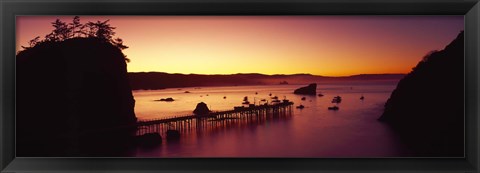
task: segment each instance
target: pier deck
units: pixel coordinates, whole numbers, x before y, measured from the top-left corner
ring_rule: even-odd
[[[206,127],[206,128],[214,126],[225,126],[231,123],[231,122],[244,120],[249,121],[253,119],[259,119],[271,117],[276,117],[291,114],[293,102],[288,101],[284,101],[275,104],[261,105],[251,105],[248,107],[237,107],[233,110],[216,111],[203,115],[191,115],[167,117],[159,119],[143,120],[138,121],[136,125],[138,128],[137,135],[141,135],[147,133],[157,132],[162,134],[169,130],[185,131],[191,129],[196,129]]]

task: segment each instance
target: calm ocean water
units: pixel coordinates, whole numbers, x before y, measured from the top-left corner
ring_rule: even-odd
[[[170,141],[164,140],[160,146],[148,149],[138,148],[134,155],[138,157],[397,157],[405,155],[404,147],[387,125],[377,121],[383,110],[383,106],[395,87],[396,83],[369,83],[365,84],[322,84],[317,86],[317,92],[325,95],[323,97],[315,96],[305,96],[306,100],[301,100],[302,95],[294,95],[293,91],[302,85],[233,86],[229,87],[176,88],[161,90],[142,90],[133,92],[136,102],[135,111],[137,118],[141,120],[182,115],[190,115],[198,102],[205,102],[211,110],[231,110],[235,106],[240,106],[244,97],[248,96],[250,102],[256,101],[257,105],[261,99],[269,99],[271,94],[281,99],[285,98],[295,102],[294,106],[305,105],[304,109],[294,109],[292,115],[282,118],[248,123],[230,125],[226,127],[207,130],[202,130],[183,133],[179,141]],[[342,97],[342,102],[338,105],[341,109],[337,111],[326,110],[328,106],[332,106],[331,99],[338,95]],[[170,97],[176,100],[172,102],[159,102],[154,100]],[[360,101],[362,95],[366,98]]]

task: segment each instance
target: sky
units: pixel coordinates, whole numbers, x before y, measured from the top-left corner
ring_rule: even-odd
[[[277,74],[291,74],[306,73],[327,76],[345,76],[363,74],[407,73],[431,50],[441,50],[457,36],[464,27],[464,16],[458,16],[80,16],[81,22],[110,20],[110,24],[115,27],[115,37],[120,37],[129,48],[122,51],[132,61],[127,64],[128,72],[147,72],[151,71],[188,74],[225,74],[248,73]],[[43,37],[54,29],[50,24],[57,19],[70,23],[74,16],[16,16],[16,51],[22,50],[21,46],[28,46],[28,41],[37,36]]]

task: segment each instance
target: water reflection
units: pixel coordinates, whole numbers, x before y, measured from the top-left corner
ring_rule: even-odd
[[[403,146],[399,143],[397,138],[387,126],[377,121],[383,110],[383,106],[396,84],[381,84],[373,83],[361,85],[319,85],[316,93],[322,93],[323,97],[294,95],[293,90],[300,86],[290,85],[256,86],[222,87],[204,87],[200,89],[187,88],[181,90],[173,89],[146,91],[135,91],[134,95],[137,102],[135,108],[137,117],[142,120],[159,118],[177,115],[190,115],[198,102],[206,102],[212,111],[231,110],[235,106],[239,106],[246,95],[250,101],[258,101],[276,96],[289,99],[295,103],[287,116],[268,116],[255,118],[233,119],[218,121],[207,121],[199,128],[194,128],[197,122],[191,122],[191,127],[181,128],[181,135],[179,141],[163,140],[161,145],[153,149],[138,149],[135,156],[144,157],[368,157],[403,156]],[[337,105],[341,108],[337,111],[327,110],[332,105],[331,100],[338,95],[342,97],[342,102]],[[154,102],[153,100],[168,97],[174,98],[175,102]],[[167,126],[157,128],[164,137]],[[305,106],[304,109],[296,109],[300,104]],[[364,100],[360,100],[360,96],[364,96]],[[192,93],[182,93],[186,90]],[[174,124],[169,128],[174,128]]]

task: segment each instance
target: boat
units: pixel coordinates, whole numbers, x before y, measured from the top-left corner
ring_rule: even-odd
[[[341,103],[342,100],[340,96],[337,96],[332,99],[332,103]]]
[[[306,100],[306,97],[302,97],[301,100]]]
[[[360,97],[360,100],[364,100],[365,99],[363,95]]]
[[[318,94],[319,97],[323,97],[324,95],[320,93],[321,94]]]
[[[226,99],[228,97],[224,96],[223,99]]]
[[[191,93],[189,91],[185,91],[184,93]]]
[[[272,93],[270,93],[269,96],[272,96]]]
[[[339,110],[339,107],[337,106],[331,106],[333,107],[328,107],[328,110]]]
[[[300,109],[306,108],[302,105],[300,105],[295,108]]]
[[[272,97],[270,98],[272,99],[278,99],[278,97],[276,96]]]

